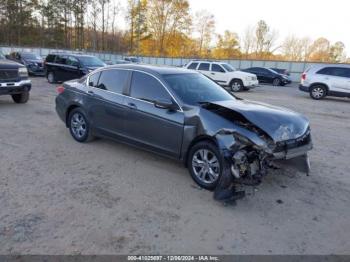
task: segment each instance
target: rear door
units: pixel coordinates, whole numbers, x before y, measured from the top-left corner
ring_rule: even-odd
[[[57,81],[66,81],[66,75],[65,71],[66,61],[68,57],[67,55],[56,55],[54,63],[51,66],[51,71],[54,73],[56,82]]]
[[[210,71],[210,63],[204,63],[206,62],[202,63],[204,62],[200,63],[197,70],[208,77],[212,79],[213,79]]]
[[[124,104],[124,97],[123,93],[129,80],[130,71],[118,69],[109,69],[107,70],[103,70],[93,74],[88,78],[89,94],[89,116],[92,120],[93,126],[97,133],[108,136],[116,137],[125,135],[124,125],[126,114],[126,107]]]
[[[76,58],[72,56],[68,56],[66,60],[66,63],[64,67],[62,68],[64,72],[65,80],[69,80],[76,79],[81,77],[79,67],[79,60]]]
[[[129,97],[125,97],[125,105],[129,108],[125,122],[126,133],[130,139],[146,148],[174,157],[179,157],[181,148],[184,124],[184,114],[180,108],[176,111],[172,111],[165,109],[155,107],[153,100],[172,100],[175,104],[174,100],[161,82],[153,76],[143,72],[133,71]]]

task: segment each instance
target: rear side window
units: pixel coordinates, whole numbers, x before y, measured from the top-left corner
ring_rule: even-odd
[[[208,63],[201,63],[198,69],[198,70],[205,71],[209,71],[209,68],[210,64]]]
[[[151,76],[143,73],[137,72],[133,72],[132,80],[131,85],[131,90],[130,95],[135,98],[151,102],[153,102],[157,100],[169,100],[170,96],[163,86],[158,80]]]
[[[326,67],[322,69],[317,72],[317,74],[330,75],[334,74],[333,73],[333,69],[329,67]]]
[[[188,69],[196,69],[198,65],[198,63],[191,63],[188,67]]]
[[[96,87],[97,87],[99,78],[101,73],[99,72],[92,74],[89,78],[89,86]]]
[[[220,65],[216,64],[212,64],[212,71],[214,72],[218,72],[225,73],[225,71]]]
[[[110,70],[103,70],[101,74],[98,83],[97,88],[121,94],[126,83],[128,76],[128,71],[112,69]]]
[[[350,70],[349,68],[337,67],[325,67],[317,72],[317,74],[329,75],[331,76],[346,77],[350,78]]]

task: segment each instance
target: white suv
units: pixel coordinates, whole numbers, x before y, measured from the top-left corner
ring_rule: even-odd
[[[325,96],[350,97],[350,66],[342,65],[323,65],[321,66],[314,66],[309,68],[302,74],[300,87],[298,88],[302,91],[308,92],[313,99],[319,100],[325,97]]]
[[[259,83],[255,74],[239,71],[234,68],[229,64],[222,62],[200,61],[190,61],[185,67],[185,68],[198,71],[216,82],[220,85],[225,86],[229,86],[233,92],[237,92],[243,90],[243,89],[248,90],[257,86]]]

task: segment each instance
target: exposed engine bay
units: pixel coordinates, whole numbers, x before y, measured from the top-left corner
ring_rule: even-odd
[[[295,130],[286,124],[282,124],[275,127],[275,131],[272,135],[265,131],[263,127],[261,128],[254,124],[239,112],[227,108],[216,104],[208,104],[205,108],[215,113],[228,120],[236,126],[236,129],[230,129],[224,128],[219,130],[216,135],[218,141],[225,140],[223,148],[226,149],[224,154],[230,163],[230,169],[231,173],[234,178],[234,183],[249,186],[256,186],[261,183],[263,176],[267,175],[269,169],[275,169],[287,166],[292,167],[309,175],[310,165],[307,152],[312,149],[312,144],[309,126],[301,136],[295,134]],[[232,138],[231,141],[227,136]]]

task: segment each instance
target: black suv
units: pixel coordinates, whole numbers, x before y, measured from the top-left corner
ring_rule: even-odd
[[[14,102],[19,103],[26,103],[29,99],[29,94],[31,87],[31,82],[28,78],[28,72],[25,66],[16,62],[6,59],[4,55],[0,53],[0,95],[11,95]]]
[[[43,62],[43,58],[40,56],[36,54],[27,52],[13,52],[8,56],[8,60],[9,59],[22,64],[26,66],[29,74],[32,75],[39,76],[43,76],[45,75],[44,71]]]
[[[44,64],[47,80],[48,78],[49,83],[63,82],[68,80],[77,79],[100,67],[107,65],[102,61],[94,56],[79,54],[59,53],[57,54],[49,54],[46,58]]]
[[[271,84],[275,86],[283,86],[292,82],[289,76],[282,74],[279,73],[269,68],[259,67],[252,67],[246,69],[240,70],[247,72],[252,73],[256,75],[259,81],[259,83],[267,83]]]

